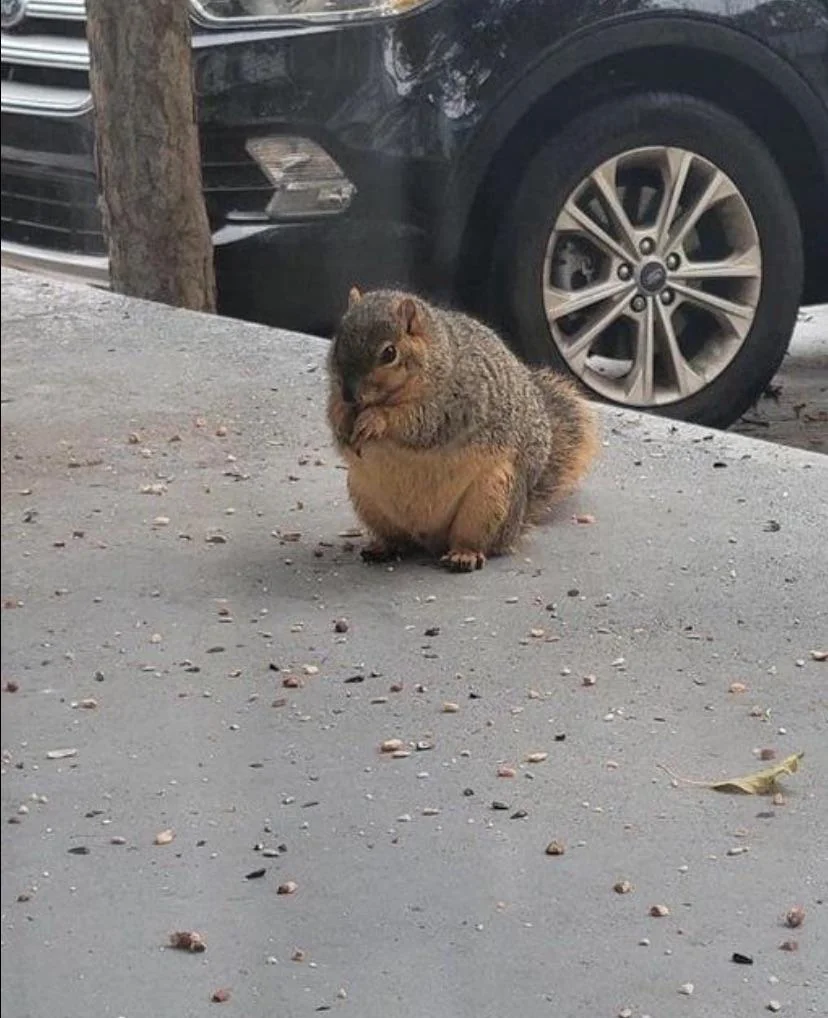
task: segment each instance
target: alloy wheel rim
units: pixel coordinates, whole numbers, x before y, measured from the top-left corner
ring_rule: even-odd
[[[547,243],[543,265],[542,297],[551,338],[572,372],[596,393],[617,403],[644,408],[667,405],[688,398],[710,384],[735,358],[752,328],[761,292],[762,264],[760,240],[749,205],[731,179],[716,165],[696,153],[678,147],[650,146],[629,150],[602,163],[573,189],[557,218]]]

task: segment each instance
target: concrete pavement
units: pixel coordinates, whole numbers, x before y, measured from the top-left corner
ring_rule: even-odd
[[[343,1016],[727,1018],[828,1013],[828,923],[826,919],[826,664],[812,655],[828,645],[826,457],[629,413],[606,411],[603,459],[582,490],[528,539],[521,553],[469,576],[451,576],[428,564],[365,567],[323,418],[322,343],[258,327],[203,317],[4,271],[2,457],[3,1013],[15,1018],[237,1015],[297,1018],[328,1009]],[[800,772],[783,780],[781,801],[674,783],[658,765],[695,779],[727,778],[765,767],[759,751],[806,752]],[[173,930],[200,931],[208,950],[190,954],[165,946]],[[802,927],[786,928],[784,917],[794,905],[805,908]],[[406,756],[379,752],[386,739],[400,739]],[[545,854],[553,839],[564,844],[564,855]]]

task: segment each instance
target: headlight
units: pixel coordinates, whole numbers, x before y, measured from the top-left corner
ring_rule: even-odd
[[[190,0],[194,18],[203,25],[214,27],[265,25],[284,21],[331,22],[368,18],[393,17],[437,1],[435,0]]]

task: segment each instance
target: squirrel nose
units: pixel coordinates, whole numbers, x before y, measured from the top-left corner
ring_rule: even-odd
[[[345,403],[354,404],[358,402],[358,398],[359,380],[352,377],[342,379],[342,396]]]

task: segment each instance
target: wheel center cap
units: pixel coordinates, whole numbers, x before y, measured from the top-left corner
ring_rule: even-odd
[[[656,294],[663,288],[667,281],[667,271],[663,263],[657,260],[653,260],[644,263],[640,268],[638,274],[638,280],[640,288],[648,294]]]

